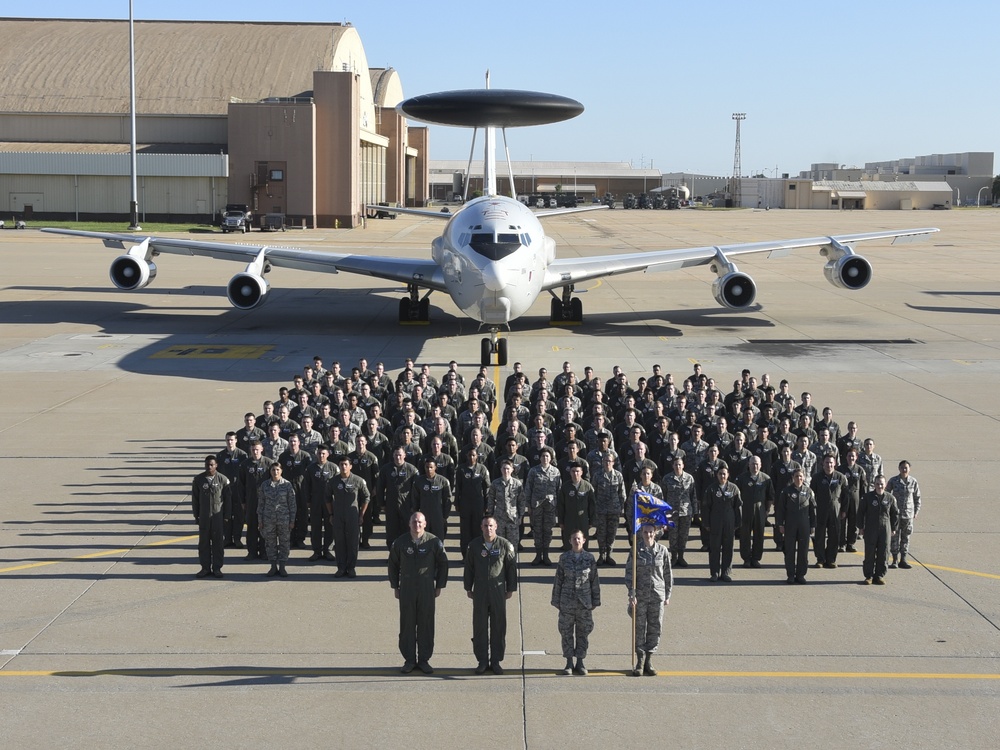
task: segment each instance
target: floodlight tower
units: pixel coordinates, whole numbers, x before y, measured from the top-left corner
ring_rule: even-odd
[[[733,174],[733,183],[731,191],[733,203],[734,207],[741,207],[741,159],[740,126],[742,121],[746,119],[746,113],[733,113],[732,118],[736,123],[736,133]]]

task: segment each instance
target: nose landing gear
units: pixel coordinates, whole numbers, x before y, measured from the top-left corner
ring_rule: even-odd
[[[506,338],[499,338],[499,328],[493,327],[490,330],[490,337],[481,339],[481,366],[489,366],[494,363],[492,362],[493,354],[496,354],[497,360],[495,364],[499,366],[506,366],[508,362],[508,342]]]

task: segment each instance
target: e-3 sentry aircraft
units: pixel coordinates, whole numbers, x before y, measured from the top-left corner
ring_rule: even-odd
[[[442,234],[431,242],[430,259],[414,259],[336,253],[282,246],[245,244],[57,229],[43,231],[102,239],[106,246],[127,251],[112,261],[109,277],[117,288],[128,291],[145,288],[156,277],[155,257],[163,253],[202,256],[248,263],[226,286],[230,304],[245,311],[263,304],[271,287],[265,277],[274,267],[316,272],[362,274],[406,284],[407,294],[399,303],[399,323],[426,323],[429,319],[429,295],[434,292],[446,292],[462,312],[489,330],[491,337],[482,339],[481,364],[508,364],[507,339],[498,336],[512,321],[525,314],[545,291],[551,295],[550,319],[553,324],[580,323],[584,315],[581,300],[573,295],[575,285],[588,280],[635,271],[665,271],[707,264],[717,277],[711,289],[718,304],[731,309],[748,308],[756,299],[756,286],[751,277],[737,269],[733,257],[762,252],[769,257],[781,257],[798,248],[818,247],[826,262],[823,270],[829,283],[851,291],[865,287],[872,278],[872,265],[852,249],[855,243],[872,240],[910,238],[939,231],[934,227],[715,246],[557,259],[554,240],[545,234],[540,218],[600,208],[604,206],[533,211],[513,197],[497,193],[496,129],[501,129],[506,149],[506,128],[553,123],[574,117],[584,111],[581,103],[565,97],[529,91],[490,89],[483,89],[451,91],[413,97],[397,106],[404,116],[429,123],[473,128],[473,152],[477,130],[484,130],[484,196],[468,201],[455,214],[417,209],[369,207],[447,221]]]

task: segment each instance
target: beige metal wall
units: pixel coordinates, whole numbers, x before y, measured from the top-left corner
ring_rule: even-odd
[[[129,144],[131,137],[129,115],[99,115],[50,113],[42,114],[20,114],[0,113],[0,131],[3,140],[19,142],[114,143]],[[207,144],[225,144],[227,133],[226,117],[222,116],[137,116],[137,142],[142,143]]]
[[[28,194],[41,196],[41,205],[35,200],[34,211],[65,215],[70,218],[115,214],[128,215],[131,193],[130,178],[125,176],[14,175],[0,175],[0,218],[19,210],[20,196]],[[224,207],[227,200],[225,179],[205,177],[140,177],[137,185],[140,214],[162,216],[173,215],[212,221],[214,211]]]
[[[314,76],[314,92],[316,112],[316,184],[317,226],[331,227],[337,224],[344,227],[356,227],[361,223],[359,148],[360,142],[360,76],[350,71],[315,71]]]
[[[317,209],[315,200],[316,170],[315,162],[316,124],[315,106],[308,99],[294,102],[271,102],[230,104],[228,137],[230,153],[228,189],[231,203],[248,203],[261,212],[271,211],[273,201],[268,199],[267,186],[258,182],[256,165],[260,162],[283,162],[285,171],[284,188],[287,220],[297,223],[303,219],[311,226],[316,226]]]

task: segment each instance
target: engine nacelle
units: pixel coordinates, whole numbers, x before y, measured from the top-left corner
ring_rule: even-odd
[[[270,287],[267,281],[260,276],[244,272],[236,275],[229,281],[227,288],[227,296],[233,306],[242,310],[248,310],[259,306],[264,300]]]
[[[156,277],[157,269],[155,264],[130,255],[123,255],[115,259],[111,264],[109,274],[111,280],[116,287],[122,290],[131,291],[144,288]]]
[[[741,272],[730,272],[716,279],[712,288],[715,299],[720,305],[732,309],[740,309],[750,306],[755,301],[756,293],[756,286],[752,278]]]
[[[845,289],[854,290],[864,288],[871,280],[873,273],[871,265],[864,257],[854,254],[850,254],[828,262],[824,265],[824,274],[827,280],[834,286]]]

